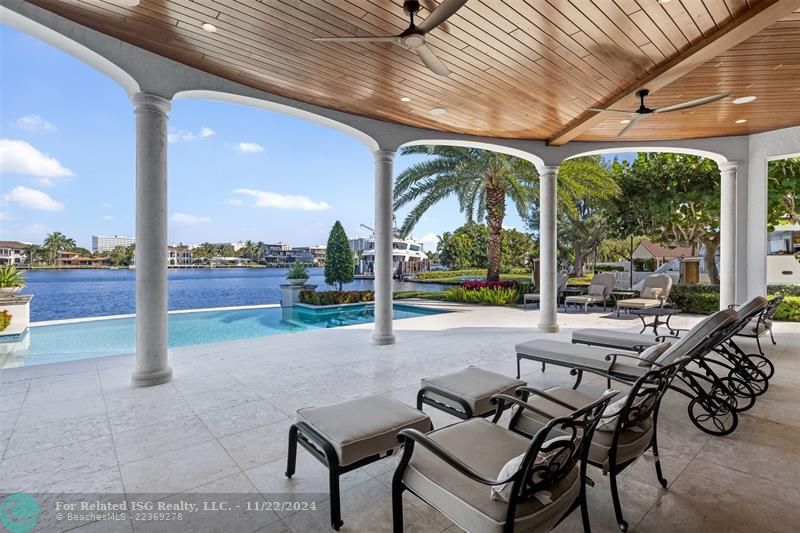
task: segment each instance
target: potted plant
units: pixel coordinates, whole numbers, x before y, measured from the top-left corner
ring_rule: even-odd
[[[13,295],[26,285],[23,273],[17,269],[15,265],[11,264],[0,266],[0,296]]]
[[[294,263],[290,269],[287,275],[286,279],[293,285],[299,286],[304,285],[309,278],[307,271],[305,266],[299,263]]]

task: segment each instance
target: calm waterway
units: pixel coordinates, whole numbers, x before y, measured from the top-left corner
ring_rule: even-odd
[[[43,270],[26,272],[27,287],[21,293],[34,295],[31,305],[31,321],[38,321],[135,313],[135,271],[126,269],[112,270]],[[169,271],[169,310],[176,310],[280,303],[280,285],[284,283],[287,269],[274,269],[227,268],[223,269],[190,269]],[[394,281],[394,290],[442,290],[442,285]],[[320,291],[332,288],[325,285],[322,268],[308,270],[310,276],[309,283],[318,285]],[[372,280],[357,280],[344,287],[349,290],[368,290],[373,288]]]

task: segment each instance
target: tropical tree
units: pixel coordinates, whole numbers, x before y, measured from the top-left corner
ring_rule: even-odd
[[[468,223],[451,232],[445,232],[439,239],[437,249],[439,262],[452,269],[484,268],[488,265],[487,252],[487,246],[489,231],[487,225],[472,223]],[[502,270],[506,271],[514,267],[526,267],[529,258],[534,254],[536,249],[535,244],[530,235],[514,229],[503,229],[501,243],[501,258]]]
[[[426,155],[430,157],[409,167],[398,176],[394,189],[394,209],[414,203],[403,223],[401,233],[407,236],[426,211],[440,201],[454,195],[459,201],[460,209],[468,222],[485,220],[489,230],[487,246],[487,280],[499,280],[501,258],[502,226],[506,211],[506,201],[510,200],[522,219],[528,215],[531,204],[538,199],[538,172],[531,162],[512,156],[491,151],[462,147],[436,146],[412,146],[401,149],[401,155]],[[574,201],[607,184],[607,176],[596,173],[568,173],[557,181],[560,208],[569,211],[575,210]],[[565,164],[584,165],[579,159]],[[598,177],[602,178],[601,182],[595,181]]]
[[[42,250],[40,246],[35,244],[29,244],[25,249],[25,253],[27,260],[28,266],[32,266],[40,257]]]
[[[768,221],[771,232],[776,224],[781,222],[788,224],[800,223],[800,205],[798,205],[798,195],[800,195],[800,157],[793,157],[780,160],[770,161],[768,165]]]
[[[327,243],[324,272],[325,282],[330,285],[338,285],[338,290],[342,290],[343,283],[348,283],[354,280],[354,261],[346,233],[341,223],[337,220],[331,229]]]
[[[193,260],[199,263],[209,264],[211,258],[217,256],[217,247],[213,244],[206,242],[204,242],[192,250]]]
[[[135,251],[135,243],[128,246],[120,246],[116,247],[108,254],[110,260],[113,265],[122,266],[128,266],[133,263]]]
[[[55,264],[58,257],[58,253],[62,251],[69,251],[76,247],[76,241],[59,232],[55,232],[48,234],[43,243],[42,246],[47,252],[50,264]]]

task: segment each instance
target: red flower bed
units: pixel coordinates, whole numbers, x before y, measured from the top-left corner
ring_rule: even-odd
[[[470,281],[462,283],[462,287],[467,290],[479,290],[484,288],[491,289],[505,289],[514,288],[516,284],[513,280],[503,280],[499,281]]]

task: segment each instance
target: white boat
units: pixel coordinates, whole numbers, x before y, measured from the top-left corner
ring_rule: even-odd
[[[408,275],[430,270],[430,261],[423,247],[423,243],[412,238],[401,238],[396,233],[393,240],[392,269],[394,278],[401,279]],[[366,243],[365,249],[361,253],[361,258],[356,267],[358,274],[365,277],[371,276],[374,272],[375,249],[374,234]]]

